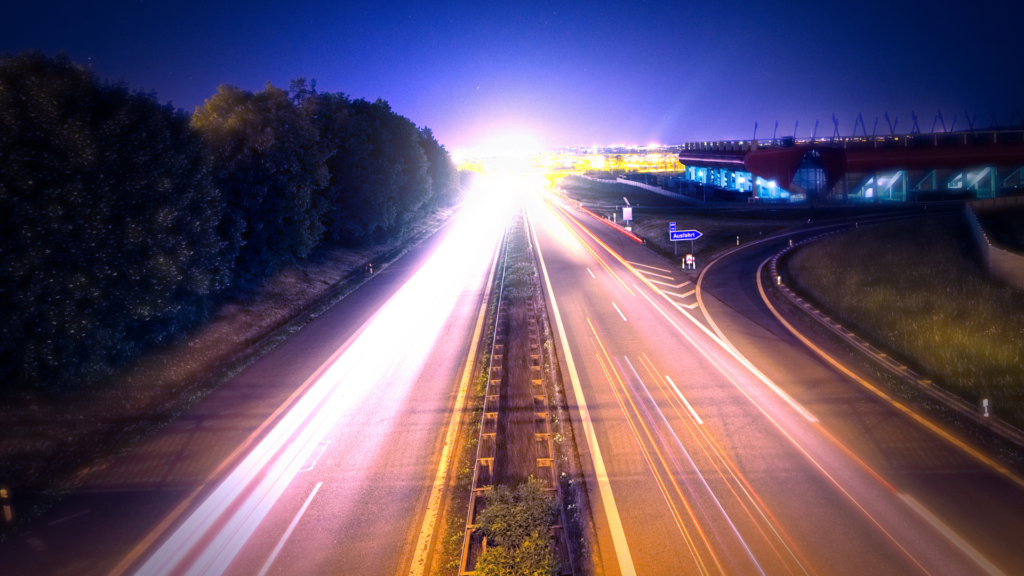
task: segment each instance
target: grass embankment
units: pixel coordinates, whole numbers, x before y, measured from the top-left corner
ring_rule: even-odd
[[[988,234],[991,240],[1013,250],[1024,251],[1024,208],[1015,208],[1010,210],[988,211],[977,212],[977,216]]]
[[[988,278],[978,265],[968,226],[961,214],[872,226],[826,238],[795,251],[784,263],[785,276],[792,287],[844,325],[881,348],[909,363],[915,370],[932,377],[940,386],[974,404],[988,397],[999,417],[1019,428],[1024,428],[1024,294]]]
[[[577,200],[586,204],[623,205],[623,197],[629,198],[632,205],[666,207],[684,206],[684,200],[678,200],[668,197],[631,185],[615,182],[599,182],[576,176],[568,176],[558,181],[558,185],[569,195]]]

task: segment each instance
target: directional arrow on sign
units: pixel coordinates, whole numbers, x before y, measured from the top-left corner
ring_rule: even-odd
[[[703,235],[701,232],[694,230],[685,230],[683,231],[670,231],[670,240],[675,241],[694,240],[699,238]]]

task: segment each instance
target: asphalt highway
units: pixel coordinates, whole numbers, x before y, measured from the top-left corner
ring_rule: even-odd
[[[992,465],[998,460],[909,408],[879,397],[812,353],[774,317],[755,283],[755,271],[790,238],[757,242],[715,262],[702,276],[663,259],[595,216],[544,196],[524,182],[519,188],[542,276],[595,521],[594,557],[601,574],[1024,574],[1019,535],[1024,533],[1024,480]],[[464,212],[451,228],[390,268],[230,381],[143,446],[113,464],[81,493],[67,499],[20,537],[4,544],[4,574],[276,575],[281,574],[424,574],[437,498],[466,363],[510,202],[506,186],[498,186]],[[254,440],[236,460],[227,455],[250,435]],[[201,480],[220,462],[231,462],[207,484]]]
[[[0,548],[0,575],[56,574],[392,574],[409,571],[430,502],[453,411],[487,283],[507,217],[493,201],[466,204],[451,224],[384,270],[194,406],[137,448],[115,460],[79,492],[70,495]]]
[[[491,191],[491,196],[469,199],[446,237],[414,275],[386,302],[351,340],[340,348],[312,377],[302,397],[233,471],[149,553],[136,575],[241,575],[346,573],[387,575],[407,571],[415,558],[424,511],[428,509],[442,445],[451,439],[446,434],[473,332],[479,329],[479,312],[507,217],[499,192]]]
[[[1022,572],[1013,541],[1020,532],[1020,488],[863,391],[805,351],[766,311],[753,284],[754,270],[774,247],[768,244],[708,273],[702,292],[711,322],[695,304],[696,275],[683,272],[601,221],[570,207],[542,203],[538,196],[529,205],[529,214],[543,262],[556,325],[564,336],[562,374],[574,398],[577,432],[597,524],[599,565],[608,574],[1010,574]],[[1002,500],[1009,503],[1004,511],[994,510]],[[985,523],[986,512],[994,514],[991,526]]]

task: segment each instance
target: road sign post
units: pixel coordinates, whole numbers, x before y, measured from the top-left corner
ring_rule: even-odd
[[[670,225],[669,235],[674,247],[674,254],[678,257],[678,250],[676,242],[685,240],[689,240],[691,243],[691,255],[693,252],[693,240],[700,238],[703,234],[701,232],[694,230],[676,230],[676,223],[672,222]]]

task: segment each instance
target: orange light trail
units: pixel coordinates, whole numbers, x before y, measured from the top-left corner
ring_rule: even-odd
[[[799,443],[727,373],[723,367],[717,362],[701,347],[660,308],[646,294],[640,293],[668,320],[673,327],[689,341],[692,347],[696,349],[760,412],[764,415],[773,426],[842,494],[855,505],[860,512],[882,533],[924,574],[929,573],[911,553],[869,512]],[[621,256],[587,229],[582,223],[562,207],[549,202],[554,207],[572,221],[595,242],[656,293],[670,301],[664,293],[653,285]],[[892,493],[897,493],[895,489],[862,461],[854,456],[853,460]],[[829,434],[816,422],[812,422],[817,430],[824,432],[824,436],[846,453],[852,455],[850,451]],[[572,227],[564,219],[560,218],[565,226],[572,231]],[[687,315],[696,324],[697,320]]]
[[[696,424],[693,416],[686,410],[682,410],[681,402],[671,391],[646,353],[641,353],[641,362],[669,400],[670,405],[725,483],[776,554],[782,564],[792,573],[792,570],[767,534],[763,531],[760,525],[728,480],[709,452],[708,447],[722,463],[733,480],[738,483],[740,488],[785,547],[804,574],[810,574],[805,566],[806,559],[796,557],[799,553],[795,543],[786,533],[781,524],[774,516],[733,461],[705,427]],[[708,446],[700,442],[702,437]],[[695,424],[691,426],[687,420]]]
[[[625,385],[618,376],[617,372],[611,367],[611,358],[591,321],[587,317],[587,322],[598,345],[608,362],[607,367],[598,355],[598,359],[602,366],[614,394],[622,409],[639,444],[646,454],[646,448],[633,420],[621,399],[618,391],[615,387],[616,381],[633,410],[640,425],[644,430],[644,436],[648,439],[673,487],[680,500],[683,504],[704,545],[721,574],[726,574],[708,538],[690,505],[657,444],[652,433],[640,416],[640,412],[633,401]],[[664,489],[668,499],[667,489],[656,468],[652,464],[651,468],[659,485]],[[674,513],[677,517],[677,522],[683,530],[685,538],[690,538],[673,506]],[[696,552],[695,555],[703,573],[707,574],[707,568]],[[609,375],[614,375],[614,381]]]

